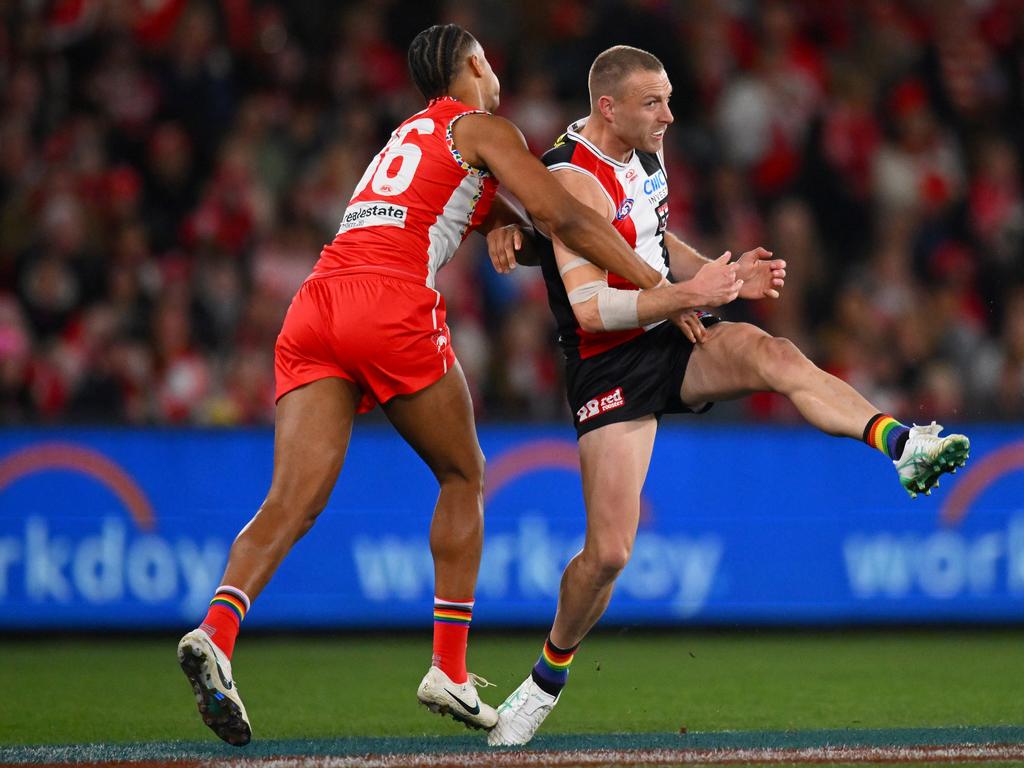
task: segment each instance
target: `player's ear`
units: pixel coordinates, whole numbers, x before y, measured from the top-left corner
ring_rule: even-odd
[[[482,54],[478,51],[471,52],[466,60],[466,65],[474,76],[478,78],[484,76],[486,69],[483,62]]]
[[[607,95],[599,96],[598,103],[598,108],[602,116],[609,121],[613,118],[615,105],[613,97]]]

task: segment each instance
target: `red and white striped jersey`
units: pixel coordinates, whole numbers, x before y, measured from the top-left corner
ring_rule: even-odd
[[[425,109],[406,120],[393,133],[389,141],[369,165],[355,189],[333,242],[323,249],[310,279],[345,274],[375,272],[406,278],[434,288],[436,272],[449,261],[468,233],[484,220],[496,194],[497,182],[490,173],[463,162],[451,136],[454,123],[467,114],[487,114],[447,96],[431,101]]]
[[[542,157],[542,161],[550,171],[563,169],[581,173],[594,179],[608,198],[613,214],[611,224],[645,262],[664,276],[669,274],[669,257],[664,238],[669,212],[667,179],[660,155],[635,150],[627,161],[622,162],[610,157],[579,133],[585,123],[585,118],[573,124]],[[661,322],[641,328],[607,332],[587,332],[580,327],[573,312],[558,270],[550,240],[538,238],[541,264],[547,286],[549,302],[558,324],[559,342],[569,359],[592,357],[635,338]],[[617,274],[608,273],[608,286],[624,290],[638,290],[637,286]]]

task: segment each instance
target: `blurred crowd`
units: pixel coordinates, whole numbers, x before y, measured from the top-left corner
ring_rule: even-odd
[[[417,31],[441,20],[461,23],[479,38],[503,82],[501,112],[519,126],[538,155],[587,107],[586,76],[594,55],[614,43],[633,44],[660,56],[673,83],[675,121],[666,138],[672,229],[707,256],[764,245],[790,263],[783,299],[735,304],[723,312],[792,339],[819,365],[849,381],[879,406],[905,420],[1024,420],[1024,2],[1020,0],[628,0],[620,2],[516,0],[308,2],[273,0],[12,0],[0,12],[0,423],[263,424],[273,421],[273,344],[289,300],[335,232],[353,186],[396,124],[423,105],[407,76],[404,50]],[[440,277],[456,347],[482,420],[551,420],[566,414],[560,362],[539,269],[521,268],[508,277],[493,273],[480,236],[472,235]],[[791,421],[798,417],[784,399],[763,396],[713,410],[717,417]]]

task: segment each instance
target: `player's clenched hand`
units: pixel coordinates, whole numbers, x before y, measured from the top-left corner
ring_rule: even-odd
[[[729,303],[737,298],[743,286],[743,280],[737,276],[737,265],[729,263],[732,253],[727,251],[721,257],[704,265],[690,281],[690,287],[704,298],[700,301],[700,306],[718,306]]]
[[[739,295],[741,299],[779,298],[786,274],[786,262],[781,259],[772,259],[773,254],[762,247],[758,247],[744,253],[735,263],[737,270],[737,277],[743,280],[744,284]]]
[[[503,274],[510,273],[517,265],[516,254],[523,246],[523,235],[519,225],[510,224],[503,227],[496,227],[486,234],[486,238],[489,256],[496,271]]]
[[[700,320],[700,313],[695,310],[685,310],[680,313],[674,315],[669,318],[683,333],[692,343],[698,344],[703,342],[706,334],[706,329]]]

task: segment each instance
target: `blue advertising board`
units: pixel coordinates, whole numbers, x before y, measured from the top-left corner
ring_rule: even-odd
[[[1024,616],[1024,434],[1019,427],[973,428],[970,464],[929,497],[907,498],[886,458],[856,441],[828,438],[809,429],[665,426],[660,432],[643,498],[642,520],[631,562],[620,579],[605,622],[623,624],[766,624],[1021,621]],[[267,431],[6,430],[0,434],[0,629],[183,627],[196,624],[221,576],[232,539],[258,507],[269,485],[273,436]],[[370,426],[356,429],[342,476],[315,528],[292,551],[245,621],[249,628],[426,626],[430,620],[434,576],[426,537],[437,488],[428,470],[392,430]],[[583,542],[584,514],[575,441],[569,430],[553,428],[482,428],[480,437],[488,460],[485,551],[476,596],[475,625],[547,625],[552,618],[561,571]]]

